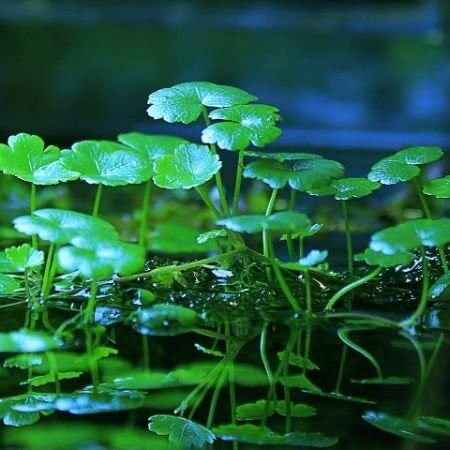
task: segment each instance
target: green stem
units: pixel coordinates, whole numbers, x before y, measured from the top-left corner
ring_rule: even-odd
[[[302,258],[304,257],[304,238],[300,236],[299,239],[299,257]]]
[[[262,329],[260,337],[260,354],[263,365],[269,381],[269,385],[273,385],[273,375],[267,355],[266,347],[268,327],[270,323],[269,322],[265,322]]]
[[[221,173],[219,170],[215,175],[215,178],[218,191],[221,204],[226,216],[230,216],[230,209],[226,197],[225,191],[222,180]],[[207,110],[204,106],[202,110],[204,120],[206,125],[209,126],[210,124],[210,119],[209,119]],[[211,151],[215,154],[217,154],[217,150],[215,144],[210,144]]]
[[[46,354],[49,366],[49,371],[55,383],[55,392],[58,396],[61,392],[61,388],[60,381],[58,375],[57,361],[53,352],[46,352]]]
[[[85,312],[85,316],[88,322],[90,323],[94,323],[95,321],[95,317],[96,297],[98,289],[98,282],[94,280],[93,280],[91,284],[91,291],[87,306],[86,307]]]
[[[147,249],[148,243],[148,218],[152,189],[152,183],[151,179],[146,182],[142,206],[142,212],[140,225],[139,232],[139,245],[143,246]]]
[[[233,359],[230,363],[229,371],[228,376],[229,374],[229,394],[230,400],[231,418],[231,422],[234,426],[237,420],[236,415],[236,398],[235,379],[234,362]],[[229,322],[225,322],[226,349],[226,353],[229,354],[231,353],[231,328]]]
[[[307,313],[311,316],[312,310],[312,303],[311,284],[309,270],[305,270],[304,273],[305,289],[305,293],[307,309]]]
[[[347,204],[346,200],[341,202],[345,226],[346,241],[347,251],[347,262],[349,275],[352,276],[354,272],[353,267],[353,257],[352,240],[350,224],[348,214]]]
[[[344,344],[343,347],[341,354],[338,373],[337,378],[336,385],[334,391],[334,392],[339,394],[341,393],[341,389],[344,371],[346,358],[348,349],[347,345]]]
[[[337,301],[346,294],[356,288],[364,284],[377,276],[383,269],[382,267],[377,267],[376,269],[364,277],[353,282],[345,286],[332,296],[325,307],[323,311],[327,311],[331,310]]]
[[[53,281],[54,280],[57,268],[57,255],[58,247],[56,244],[52,258],[47,282],[46,289],[44,292],[44,296],[45,300],[50,294],[51,289]]]
[[[295,260],[295,253],[293,241],[291,232],[290,231],[287,235],[286,241],[289,257],[291,261]],[[296,199],[296,192],[295,190],[291,188],[290,191],[289,206],[289,210],[293,211],[295,209]]]
[[[279,262],[272,258],[272,267],[279,284],[285,296],[291,305],[295,313],[301,313],[301,309],[297,301],[293,295],[283,275],[278,263]]]
[[[55,250],[55,244],[51,243],[49,247],[46,262],[43,278],[42,284],[42,288],[41,290],[43,298],[46,299],[47,297],[46,293],[49,289],[48,290],[49,276],[50,272],[53,261]]]
[[[242,179],[242,175],[244,167],[244,150],[239,150],[238,161],[236,171],[236,175],[234,192],[233,199],[231,214],[234,215],[238,214],[239,199],[241,188]]]
[[[270,234],[269,230],[265,229],[264,229],[262,234],[263,246],[263,252],[264,256],[269,257],[273,256],[274,255],[270,255]],[[277,197],[278,193],[278,189],[273,189],[265,213],[266,218],[272,214]]]
[[[94,356],[94,350],[93,346],[91,329],[87,328],[85,331],[86,346],[86,350],[88,357],[89,366],[90,370],[94,393],[96,393],[98,389],[99,381],[99,377],[98,366],[97,361]]]
[[[103,190],[103,186],[102,184],[98,184],[97,186],[94,203],[92,214],[94,217],[98,216],[99,212],[102,195]]]
[[[37,200],[36,185],[32,183],[31,185],[30,200],[30,213],[33,214],[33,213],[36,209],[37,204]],[[38,246],[37,235],[32,235],[32,247],[36,250]]]
[[[199,186],[195,188],[199,195],[206,205],[216,220],[220,219],[222,217],[222,213],[219,211],[210,198],[206,192],[204,186]]]
[[[407,328],[415,324],[425,311],[426,309],[428,297],[429,280],[428,271],[428,265],[426,257],[425,250],[423,246],[421,246],[422,266],[422,271],[423,277],[421,298],[418,306],[416,310],[413,315],[401,322],[400,325]]]

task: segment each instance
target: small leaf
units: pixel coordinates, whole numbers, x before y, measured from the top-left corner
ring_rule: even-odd
[[[440,298],[446,300],[450,300],[450,271],[445,273],[433,283],[428,292],[428,296],[433,299]]]
[[[139,184],[150,179],[152,172],[151,164],[144,154],[139,151],[118,143],[111,141],[96,141],[91,140],[74,143],[70,150],[63,150],[61,153],[61,158],[63,165],[68,169],[80,173],[80,179],[90,184],[100,184],[110,186],[121,186],[129,184]]]
[[[75,239],[71,242],[76,245],[61,247],[57,254],[57,258],[58,264],[62,270],[68,272],[79,271],[84,277],[99,280],[110,278],[113,274],[129,275],[137,273],[144,269],[145,257],[145,252],[143,247],[133,244],[116,241],[96,241],[89,239]]]
[[[435,440],[423,434],[419,426],[413,421],[398,417],[393,416],[385,413],[373,411],[368,411],[362,415],[362,418],[371,425],[381,430],[394,435],[417,442],[424,443],[434,443]]]
[[[98,238],[112,240],[118,239],[118,234],[112,225],[105,221],[96,217],[68,210],[56,209],[41,209],[33,212],[32,215],[17,217],[13,222],[16,229],[22,233],[29,235],[33,235],[37,234],[39,238],[60,245],[70,243],[82,236],[88,236],[92,239]]]
[[[226,237],[227,235],[226,231],[223,229],[215,229],[201,234],[197,236],[197,241],[199,244],[203,244],[212,240],[215,240],[222,237]]]
[[[309,370],[319,370],[319,367],[314,363],[311,360],[299,355],[297,355],[291,352],[288,359],[288,364],[302,369]],[[277,355],[280,361],[282,361],[285,357],[285,351],[281,351],[283,352],[278,352]]]
[[[257,104],[255,105],[241,105],[215,110],[210,113],[209,117],[214,120],[218,119],[227,121],[228,122],[215,123],[208,126],[202,133],[202,142],[210,144],[217,144],[219,148],[229,150],[242,150],[248,147],[251,142],[254,146],[263,147],[277,139],[281,135],[281,130],[275,126],[276,122],[280,119],[277,108],[267,105]]]
[[[39,366],[43,363],[43,356],[39,354],[21,354],[19,355],[7,358],[4,362],[3,367],[10,368],[28,369],[29,368]]]
[[[268,185],[273,189],[280,189],[285,187],[288,182],[290,182],[290,178],[293,174],[292,169],[285,163],[268,159],[259,159],[261,160],[254,161],[246,165],[243,174],[244,177],[249,178],[256,179]]]
[[[79,173],[75,171],[69,170],[62,166],[60,159],[60,149],[54,146],[50,146],[44,149],[44,141],[38,136],[21,133],[14,136],[10,136],[8,140],[8,146],[0,143],[0,168],[6,173],[28,182],[39,185],[52,185],[64,181],[74,180],[79,177]]]
[[[372,167],[368,177],[372,181],[376,181],[386,185],[391,185],[410,180],[420,174],[420,169],[416,166],[431,162],[440,158],[443,154],[442,150],[437,147],[409,147],[381,160]]]
[[[21,271],[10,261],[10,260],[6,255],[5,251],[1,251],[0,254],[0,273],[17,273]]]
[[[148,335],[165,336],[173,336],[189,332],[198,325],[198,317],[196,311],[174,304],[157,304],[150,308],[141,309],[132,314],[130,318],[133,328],[137,330],[142,334]]]
[[[67,372],[58,372],[57,377],[52,373],[49,373],[45,375],[39,376],[34,377],[23,382],[20,384],[28,384],[35,387],[45,385],[51,383],[55,383],[57,379],[61,380],[79,378],[84,372],[70,371]]]
[[[344,173],[344,167],[337,161],[325,159],[309,159],[305,160],[299,160],[294,163],[293,168],[294,173],[291,177],[289,183],[292,188],[303,192],[329,184],[331,180],[341,178]]]
[[[296,239],[308,237],[312,236],[316,234],[322,229],[323,225],[321,224],[316,223],[304,230],[299,231],[298,229],[296,233],[291,234],[291,239]],[[283,234],[280,240],[287,240],[287,234]]]
[[[14,294],[16,290],[20,289],[20,285],[12,276],[0,273],[0,295],[10,295]]]
[[[282,212],[277,212],[271,215],[266,218],[264,228],[272,231],[285,232],[300,232],[309,229],[311,223],[309,218],[305,214],[299,213],[292,211],[280,211]]]
[[[172,155],[177,147],[183,144],[189,144],[189,142],[184,139],[175,136],[159,135],[151,135],[138,132],[131,132],[127,133],[121,134],[118,137],[118,141],[146,155],[147,159],[151,161],[157,160],[157,159],[166,155]]]
[[[378,252],[377,252],[369,248],[362,253],[356,254],[354,257],[355,261],[364,261],[367,265],[378,266],[388,268],[388,267],[405,266],[409,264],[414,258],[414,254],[406,251],[399,251],[395,253],[390,255]]]
[[[39,352],[56,349],[61,345],[60,341],[51,335],[43,332],[22,329],[17,331],[5,332],[0,332],[0,352],[7,353],[28,353]]]
[[[312,250],[304,257],[299,259],[298,263],[300,266],[307,267],[312,267],[325,261],[328,256],[328,251],[326,250],[322,251],[316,250]]]
[[[261,232],[264,228],[266,217],[262,215],[241,215],[220,219],[216,224],[224,226],[228,229],[240,233],[247,233],[251,234]]]
[[[44,253],[33,248],[28,244],[23,244],[18,247],[10,247],[4,250],[7,257],[20,271],[24,271],[26,269],[33,269],[40,266],[44,263]]]
[[[245,156],[266,159],[272,159],[281,162],[293,160],[292,161],[298,160],[309,159],[319,159],[323,158],[319,155],[308,153],[284,152],[268,152],[270,151],[260,152],[247,150],[245,152]]]
[[[169,441],[174,447],[178,447],[186,449],[193,449],[200,448],[213,443],[216,437],[214,433],[207,428],[190,420],[181,417],[166,415],[154,415],[149,418],[149,430],[159,435],[168,436]]]
[[[270,407],[267,406],[267,400],[259,400],[254,403],[239,405],[236,410],[236,416],[238,421],[253,420],[260,420],[266,417],[270,417],[276,412],[281,415],[286,416],[286,402],[284,401],[270,402]],[[313,417],[316,413],[316,409],[306,404],[293,404],[291,401],[290,408],[290,415],[293,417]]]
[[[169,123],[178,122],[188,124],[197,120],[204,110],[204,107],[212,107],[217,108],[228,107],[236,105],[245,104],[257,100],[257,98],[238,88],[206,82],[190,82],[179,84],[171,87],[158,90],[150,94],[148,100],[148,104],[151,105],[147,110],[148,115],[155,119],[162,119]]]
[[[428,195],[431,195],[437,198],[446,198],[446,199],[450,198],[450,174],[442,178],[432,180],[425,185],[423,192]]]
[[[314,392],[321,392],[321,389],[309,380],[305,374],[301,374],[299,375],[290,375],[285,377],[281,377],[280,380],[283,385],[287,387],[293,388],[297,388],[302,390]]]
[[[221,168],[221,164],[218,155],[212,154],[208,147],[193,144],[183,145],[176,148],[173,155],[167,155],[158,159],[155,163],[154,168],[155,172],[154,181],[157,186],[168,189],[189,189],[200,185],[211,179]]]
[[[308,191],[309,194],[321,196],[324,195],[333,195],[336,200],[348,200],[354,198],[358,198],[370,195],[375,190],[379,188],[380,184],[369,180],[365,178],[345,178],[337,180],[333,180],[329,186],[320,188],[313,189]]]

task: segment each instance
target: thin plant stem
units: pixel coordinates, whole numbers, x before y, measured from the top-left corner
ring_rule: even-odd
[[[267,336],[268,328],[270,323],[269,322],[265,322],[262,329],[260,337],[260,354],[263,365],[269,381],[269,385],[273,385],[273,375],[267,355],[266,347],[267,341]]]
[[[307,312],[309,315],[312,314],[312,303],[311,284],[309,271],[307,268],[304,272],[305,290],[306,303],[307,307]]]
[[[98,282],[94,280],[93,280],[91,284],[91,289],[90,296],[88,300],[88,303],[86,307],[85,314],[86,318],[89,323],[94,323],[95,321],[95,317],[96,297],[98,289]]]
[[[234,426],[236,423],[236,395],[235,380],[234,361],[231,360],[228,373],[229,389],[230,404],[231,414],[231,422]],[[225,322],[226,349],[226,353],[231,353],[231,328],[229,322]]]
[[[351,231],[348,213],[347,205],[347,201],[341,201],[343,215],[344,219],[345,227],[346,242],[347,252],[347,259],[348,271],[351,277],[354,272],[353,267],[353,251]]]
[[[217,208],[212,201],[206,192],[204,186],[199,186],[195,188],[197,192],[208,208],[213,216],[216,220],[221,218],[222,214]]]
[[[93,354],[94,351],[92,339],[92,330],[88,328],[85,328],[86,350],[88,357],[89,365],[93,387],[94,392],[96,393],[98,389],[99,381],[98,365],[96,360]]]
[[[230,216],[230,209],[227,200],[220,170],[215,174],[215,178],[218,191],[221,204],[226,216]],[[210,124],[210,119],[209,119],[207,110],[204,106],[202,111],[204,120],[206,125],[209,126]],[[217,150],[215,145],[211,143],[210,147],[213,153],[217,155]]]
[[[144,246],[146,249],[148,245],[148,217],[150,205],[152,190],[152,181],[151,179],[146,182],[145,187],[143,200],[142,204],[141,217],[139,232],[139,242],[138,240],[139,245]]]
[[[33,214],[33,213],[36,209],[37,205],[37,198],[36,185],[32,183],[31,185],[30,198],[30,213]],[[38,246],[37,235],[32,235],[31,240],[32,238],[32,246],[35,250]]]
[[[221,390],[228,376],[229,367],[227,363],[224,368],[217,382],[212,396],[209,410],[208,415],[206,427],[210,429],[213,424],[215,413]]]
[[[55,251],[55,244],[51,243],[48,250],[45,268],[42,283],[42,295],[45,300],[46,297],[46,293],[48,290],[49,277]]]
[[[278,263],[279,262],[272,258],[272,267],[278,282],[285,296],[291,305],[295,313],[301,313],[302,311],[297,301],[293,295],[283,275]]]
[[[57,251],[59,247],[58,245],[55,245],[55,247],[52,258],[46,286],[46,289],[43,294],[45,299],[49,297],[53,281],[55,277],[57,268]]]
[[[264,256],[269,257],[273,256],[274,255],[270,255],[270,234],[269,230],[265,229],[264,229],[262,233],[263,247],[263,252]],[[272,214],[277,197],[278,193],[278,189],[273,189],[265,213],[266,218]]]
[[[101,202],[103,189],[103,185],[102,184],[98,184],[97,186],[92,214],[94,217],[98,216]]]
[[[325,307],[323,311],[327,311],[331,310],[337,301],[346,294],[356,288],[366,283],[374,278],[382,272],[383,268],[378,266],[376,269],[364,277],[353,282],[345,286],[332,296]]]
[[[240,150],[238,155],[238,159],[236,171],[236,175],[235,184],[231,214],[236,215],[238,211],[239,203],[239,198],[241,189],[242,179],[242,175],[244,167],[244,150]]]
[[[286,243],[289,256],[289,257],[291,261],[295,260],[295,253],[293,241],[291,232],[289,232],[288,234],[287,232]],[[295,209],[296,201],[296,192],[295,190],[291,188],[290,191],[289,206],[289,210],[293,211]]]
[[[401,326],[407,328],[415,324],[425,311],[426,309],[428,297],[429,280],[428,269],[428,265],[426,257],[425,250],[423,246],[421,246],[422,266],[422,272],[423,276],[421,297],[417,308],[415,312],[407,319],[401,322]]]
[[[299,258],[303,258],[304,256],[304,238],[301,236],[299,236]]]
[[[54,352],[46,352],[46,354],[49,366],[49,371],[52,378],[54,378],[55,386],[55,392],[58,396],[61,392],[61,388],[60,381],[58,375],[58,371],[56,358],[54,354]]]
[[[142,347],[143,365],[145,370],[148,371],[150,370],[150,366],[149,347],[149,339],[148,335],[142,335]]]
[[[343,348],[341,354],[338,373],[335,387],[334,392],[339,394],[341,393],[341,389],[343,378],[344,371],[345,367],[346,358],[348,350],[347,344],[346,346],[344,343]]]

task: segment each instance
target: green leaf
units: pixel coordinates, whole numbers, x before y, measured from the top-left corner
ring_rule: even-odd
[[[0,333],[0,353],[28,353],[39,352],[56,349],[61,345],[60,341],[51,335],[43,332],[35,331],[24,329],[19,329],[21,330]]]
[[[423,192],[428,195],[431,195],[437,198],[446,198],[446,199],[450,198],[450,174],[442,178],[432,180],[425,185]]]
[[[164,156],[173,154],[175,149],[182,144],[190,144],[187,140],[178,137],[165,135],[151,135],[138,132],[130,132],[128,133],[120,134],[118,137],[118,141],[146,155],[147,159],[153,161]]]
[[[186,82],[171,87],[158,90],[150,94],[148,100],[148,104],[151,105],[147,110],[148,115],[155,119],[162,119],[169,123],[178,122],[188,124],[197,120],[204,110],[204,107],[210,107],[219,108],[245,104],[257,100],[257,98],[240,89],[234,87],[206,82]]]
[[[446,218],[433,220],[429,219],[419,219],[408,221],[396,226],[387,228],[374,234],[371,239],[370,248],[375,251],[390,255],[400,252],[405,252],[410,251],[422,245],[426,247],[437,247],[445,245],[450,241],[450,219]]]
[[[100,184],[108,186],[121,186],[129,184],[139,184],[150,179],[152,175],[152,168],[150,162],[143,153],[139,151],[113,141],[97,141],[90,140],[78,142],[73,144],[71,149],[61,151],[61,159],[63,164],[66,168],[80,173],[80,179],[90,184]]]
[[[306,191],[329,184],[331,180],[341,178],[344,173],[344,166],[337,161],[325,159],[308,159],[306,160],[299,160],[294,163],[293,168],[294,173],[289,183],[292,188],[303,192]]]
[[[283,435],[273,432],[269,428],[262,426],[258,426],[250,424],[240,425],[222,425],[212,430],[216,436],[226,441],[233,441],[259,445],[272,445],[277,446],[281,445],[296,446],[307,446],[321,448],[333,446],[337,443],[337,439],[332,437],[328,437],[320,433],[312,432],[300,432],[288,433]]]
[[[161,336],[170,336],[182,334],[189,332],[198,325],[199,319],[197,313],[193,310],[174,304],[157,304],[150,308],[144,308],[139,310],[132,314],[130,318],[134,329],[138,330],[141,334]]]
[[[39,185],[50,185],[57,184],[64,181],[74,180],[79,177],[79,173],[75,171],[69,170],[62,166],[60,159],[60,149],[54,146],[50,146],[44,149],[45,146],[43,140],[38,136],[21,133],[14,136],[10,136],[8,140],[8,146],[0,143],[0,168],[6,173],[28,182]]]
[[[32,215],[17,217],[13,222],[16,229],[22,233],[29,235],[38,235],[40,239],[48,241],[60,245],[70,243],[82,236],[88,236],[92,239],[99,238],[97,239],[114,240],[118,239],[118,234],[112,225],[105,221],[96,217],[68,210],[56,209],[41,209],[34,211]]]
[[[348,200],[354,198],[358,198],[370,195],[375,190],[379,188],[380,184],[369,180],[365,178],[345,178],[332,181],[330,185],[325,187],[313,189],[308,191],[309,194],[321,196],[324,195],[333,195],[336,200]]]
[[[242,175],[245,177],[259,180],[268,185],[273,189],[280,189],[285,187],[288,181],[290,185],[290,178],[293,174],[291,167],[282,162],[268,159],[260,159],[247,164]]]
[[[267,400],[259,400],[254,403],[249,403],[237,406],[236,415],[238,421],[253,420],[260,420],[266,417],[270,417],[276,412],[281,415],[286,415],[286,401],[269,402],[271,407],[267,406]],[[291,401],[290,408],[290,413],[292,417],[313,417],[316,413],[316,409],[306,404],[293,404]]]
[[[215,229],[201,234],[197,236],[197,241],[199,244],[203,244],[212,240],[214,240],[218,239],[222,237],[226,237],[227,236],[227,232],[223,229]]]
[[[309,228],[311,224],[310,219],[304,214],[292,211],[282,211],[274,213],[266,218],[264,228],[272,231],[285,232],[300,232]]]
[[[222,165],[217,154],[212,154],[208,147],[194,144],[182,145],[176,148],[173,155],[167,155],[159,159],[155,162],[154,169],[155,172],[154,181],[157,186],[168,189],[189,189],[200,185],[211,179],[220,169]]]
[[[414,254],[407,251],[399,251],[393,254],[386,254],[377,252],[369,248],[362,253],[356,254],[354,257],[355,261],[364,261],[367,265],[378,266],[388,268],[388,267],[405,266],[414,260]]]
[[[0,417],[6,426],[20,427],[36,423],[40,418],[40,414],[48,414],[52,412],[52,402],[55,396],[54,394],[34,394],[29,393],[0,399]]]
[[[423,429],[430,432],[450,436],[450,420],[438,417],[427,416],[423,416],[418,419],[417,424]]]
[[[298,229],[296,233],[291,234],[291,239],[296,239],[308,237],[312,236],[316,234],[322,229],[323,225],[321,224],[316,223],[304,230],[299,231]],[[280,240],[287,240],[287,234],[283,234]]]
[[[202,133],[202,142],[210,144],[217,144],[219,148],[229,150],[242,150],[248,147],[251,142],[254,146],[263,147],[277,139],[281,135],[281,130],[275,126],[276,122],[281,119],[278,114],[279,110],[272,106],[260,104],[255,105],[239,105],[227,108],[215,110],[210,113],[209,117],[214,120],[224,120],[227,122],[216,123],[209,125]]]
[[[290,414],[292,417],[296,417],[303,418],[316,416],[317,412],[316,408],[307,404],[300,403],[296,404],[291,403],[290,409]],[[285,416],[287,415],[286,406],[286,401],[279,401],[277,404],[276,412],[281,415]]]
[[[328,256],[328,251],[326,250],[322,251],[316,250],[312,250],[304,257],[299,259],[298,263],[300,266],[307,267],[312,267],[325,261]]]
[[[149,418],[149,430],[159,435],[168,436],[169,441],[173,446],[188,449],[193,449],[200,448],[213,443],[216,438],[214,433],[207,428],[190,420],[181,417],[166,415],[155,415],[150,417]]]
[[[10,295],[14,294],[16,290],[20,289],[20,285],[12,276],[0,273],[0,295]]]
[[[21,271],[9,260],[9,259],[4,251],[0,251],[0,273],[17,273]]]
[[[262,215],[242,215],[238,216],[234,216],[222,219],[216,222],[219,225],[225,226],[228,229],[240,233],[249,233],[249,234],[261,232],[264,228],[266,217]]]
[[[291,352],[288,359],[288,364],[306,370],[319,370],[319,367],[309,359]],[[277,355],[280,361],[284,360],[285,356],[285,351],[281,351],[283,352],[278,352]]]
[[[381,430],[394,435],[417,442],[424,443],[434,443],[435,440],[423,434],[419,426],[413,421],[398,417],[393,416],[385,413],[373,411],[367,411],[361,416],[364,420],[373,426]]]
[[[56,379],[60,380],[79,378],[84,372],[72,371],[66,372],[58,372],[57,379],[53,373],[49,373],[45,375],[39,376],[34,377],[23,382],[20,384],[28,384],[35,387],[45,385],[50,383],[54,383],[58,380]]]
[[[298,375],[291,375],[284,377],[280,377],[280,381],[284,386],[292,388],[296,388],[307,391],[314,392],[321,392],[321,389],[309,380],[305,374]]]
[[[72,246],[65,246],[59,249],[57,255],[58,264],[63,271],[68,272],[79,271],[84,277],[99,280],[110,278],[113,274],[129,275],[137,273],[143,270],[145,262],[145,252],[143,247],[133,244],[117,241],[96,241],[89,239],[84,239],[76,238],[72,240]]]
[[[43,355],[39,354],[22,354],[14,356],[7,358],[4,362],[3,367],[8,368],[12,368],[27,369],[33,367],[40,366],[43,362]]]
[[[15,246],[5,249],[6,256],[20,271],[24,271],[26,269],[33,269],[40,266],[44,263],[44,252],[34,249],[28,244],[22,244],[21,246],[15,247]]]
[[[450,271],[445,273],[433,283],[428,292],[428,296],[433,299],[440,298],[446,300],[450,300]]]
[[[368,177],[372,181],[376,181],[386,185],[391,185],[410,180],[420,174],[420,169],[416,166],[431,162],[440,158],[443,154],[442,150],[437,147],[409,147],[381,160],[372,167]]]
[[[272,152],[266,151],[262,152],[246,150],[244,155],[250,157],[275,160],[281,162],[293,160],[292,161],[298,160],[309,159],[320,159],[323,157],[316,154],[308,153],[286,152]]]

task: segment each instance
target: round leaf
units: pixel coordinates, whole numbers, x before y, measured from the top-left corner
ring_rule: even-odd
[[[0,273],[0,295],[9,295],[13,294],[16,290],[20,288],[20,286],[18,282],[12,277],[8,275]]]
[[[254,146],[263,147],[272,142],[280,136],[281,130],[275,126],[276,122],[280,119],[277,108],[267,105],[258,104],[256,105],[240,105],[222,109],[215,110],[210,113],[209,117],[214,120],[218,119],[228,121],[209,125],[202,133],[202,139],[203,143],[216,144],[222,149],[231,150],[242,150],[248,147],[251,142]]]
[[[44,262],[44,253],[33,248],[28,244],[23,244],[17,247],[14,246],[6,249],[5,253],[7,257],[16,268],[20,271],[25,271],[25,269],[32,269],[41,266]]]
[[[84,214],[68,210],[56,209],[41,209],[33,212],[32,215],[17,217],[13,222],[16,229],[22,233],[29,235],[38,235],[40,239],[52,242],[60,245],[69,243],[80,236],[85,236],[93,239],[95,236],[110,240],[118,239],[118,234],[112,225],[101,219]]]
[[[372,192],[380,187],[379,183],[371,181],[365,178],[345,178],[332,181],[329,186],[320,188],[313,189],[308,191],[309,194],[322,196],[323,195],[333,195],[336,200],[348,200],[352,198],[360,198],[371,194]]]
[[[17,331],[6,332],[0,333],[0,352],[9,353],[28,353],[39,352],[57,349],[60,345],[60,341],[51,335],[43,332],[22,329]]]
[[[155,119],[162,119],[169,123],[180,122],[187,124],[193,122],[199,118],[205,107],[210,107],[219,108],[245,104],[257,100],[257,98],[240,89],[234,87],[206,82],[189,82],[176,85],[169,88],[160,89],[150,94],[148,100],[150,106],[147,110],[148,115]]]
[[[52,146],[45,148],[44,141],[38,136],[22,133],[9,137],[7,146],[0,143],[0,168],[6,173],[28,182],[39,185],[50,185],[57,184],[64,181],[74,180],[79,177],[79,172],[65,168],[61,163],[60,158],[60,152],[59,148]]]
[[[315,188],[325,186],[329,184],[331,180],[341,178],[344,173],[344,167],[337,161],[325,159],[308,159],[306,160],[299,160],[295,162],[293,168],[294,174],[290,177],[289,184],[293,189],[301,191],[308,191]]]
[[[221,163],[217,154],[212,154],[208,147],[192,144],[187,145],[182,145],[176,148],[173,155],[167,155],[157,160],[154,165],[155,176],[154,181],[157,186],[168,189],[189,189],[200,185],[211,179],[221,168]]]
[[[425,194],[434,196],[437,198],[450,198],[450,175],[445,176],[447,177],[432,180],[428,183],[426,185],[423,190]]]
[[[264,228],[272,231],[285,232],[293,232],[301,231],[309,229],[311,223],[309,218],[305,214],[299,213],[292,211],[281,211],[273,214],[266,218]]]
[[[71,150],[63,150],[61,153],[61,159],[64,166],[68,169],[80,173],[80,179],[90,184],[100,184],[110,186],[121,186],[129,184],[139,184],[150,179],[152,172],[151,164],[142,152],[112,141],[98,141],[88,140],[73,144]]]
[[[388,267],[405,266],[409,264],[414,258],[414,254],[406,251],[399,251],[392,254],[386,254],[375,251],[369,248],[364,251],[363,253],[357,254],[354,256],[355,261],[364,261],[367,265],[378,266],[388,268]]]
[[[261,232],[264,228],[266,217],[262,215],[241,215],[220,219],[216,224],[224,226],[228,229],[240,233],[247,233],[249,234]]]
[[[249,178],[256,179],[267,184],[273,189],[280,189],[286,186],[292,174],[291,168],[285,163],[277,161],[265,159],[259,159],[261,160],[254,161],[246,165],[243,174],[244,177]]]

